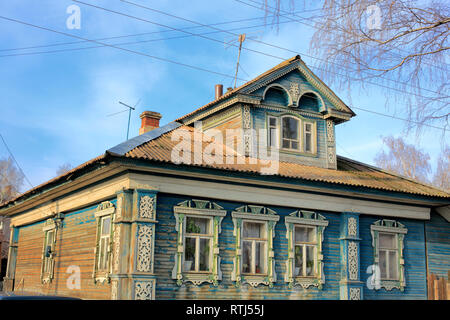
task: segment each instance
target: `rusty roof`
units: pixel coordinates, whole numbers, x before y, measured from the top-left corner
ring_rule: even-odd
[[[337,162],[337,170],[316,167],[295,163],[279,161],[279,170],[275,175],[282,177],[337,184],[374,189],[427,196],[444,197],[450,197],[450,194],[433,187],[356,161],[338,156]],[[139,146],[127,152],[124,156],[130,158],[174,163],[171,158],[173,148],[181,141],[177,138],[172,138],[172,134],[179,134],[179,130],[185,130],[189,133],[194,133],[195,129],[191,127],[183,125],[177,129],[164,134],[157,138]],[[239,156],[234,150],[230,150],[225,146],[218,143],[223,155],[221,163],[207,163],[203,161],[194,164],[194,140],[192,140],[190,148],[190,165],[225,170],[261,174],[261,169],[268,166],[268,164],[253,158],[245,157],[245,164],[237,164],[237,156]],[[207,140],[210,138],[197,131],[195,141],[203,140]],[[226,158],[227,154],[229,159],[228,164]],[[213,151],[211,155],[216,155]]]
[[[0,209],[11,206],[17,201],[24,200],[45,190],[68,181],[74,176],[79,175],[83,170],[93,166],[107,164],[109,155],[124,158],[178,164],[180,163],[171,159],[173,150],[180,142],[181,130],[194,137],[190,147],[190,166],[202,167],[230,171],[263,175],[261,169],[269,165],[252,157],[243,157],[245,162],[241,164],[236,160],[240,155],[234,150],[218,142],[212,150],[211,155],[221,155],[222,159],[221,163],[194,162],[194,143],[201,141],[207,145],[213,141],[210,137],[190,126],[181,125],[178,127],[174,126],[170,129],[165,130],[158,136],[149,138],[140,145],[130,147],[128,151],[121,153],[107,152],[74,168],[67,172],[29,190],[9,201],[0,205]],[[381,169],[346,158],[337,156],[337,170],[316,167],[295,163],[280,161],[278,171],[273,175],[287,178],[357,187],[431,197],[450,198],[450,194],[435,187],[418,182]],[[216,153],[214,150],[222,150]]]

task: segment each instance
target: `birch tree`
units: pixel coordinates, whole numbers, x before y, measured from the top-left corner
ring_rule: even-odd
[[[354,88],[363,88],[369,81],[375,82],[381,86],[387,97],[387,106],[400,102],[407,108],[394,111],[408,117],[407,130],[415,130],[418,135],[425,125],[439,126],[448,129],[450,109],[449,105],[450,99],[449,69],[450,1],[446,0],[415,1],[411,0],[321,0],[318,8],[316,2],[304,0],[300,8],[296,8],[295,2],[288,0],[259,0],[267,13],[286,16],[287,11],[293,14],[288,19],[300,20],[301,16],[293,12],[298,9],[307,12],[311,6],[320,10],[317,14],[305,14],[315,31],[310,44],[311,53],[319,59],[317,65],[321,70],[318,74],[327,82],[348,89],[349,94]]]

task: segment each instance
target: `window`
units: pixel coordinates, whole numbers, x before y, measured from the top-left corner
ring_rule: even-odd
[[[221,222],[226,213],[224,209],[215,203],[203,200],[187,200],[174,207],[174,212],[176,220],[177,242],[177,251],[175,255],[175,263],[172,273],[172,278],[177,280],[177,284],[181,285],[185,282],[191,282],[195,285],[199,285],[205,282],[211,283],[215,286],[218,286],[218,281],[222,279],[222,274],[220,268],[220,260],[218,238],[221,231]]]
[[[236,209],[232,214],[234,226],[234,232],[236,244],[236,249],[231,279],[236,282],[236,286],[247,283],[255,287],[262,284],[272,287],[276,279],[273,245],[274,229],[279,217],[273,210],[262,206],[246,205]]]
[[[311,286],[315,286],[321,288],[325,281],[323,269],[323,257],[322,250],[323,232],[328,223],[324,216],[315,212],[303,210],[297,210],[285,218],[285,222],[287,230],[286,236],[288,240],[288,258],[286,268],[285,282],[289,283],[289,288],[295,285],[299,285],[305,288]]]
[[[396,234],[385,233],[379,232],[378,238],[379,240],[379,263],[381,278],[383,280],[398,280],[397,259],[398,254]]]
[[[266,256],[267,239],[266,234],[266,223],[252,222],[244,222],[243,229],[243,248],[242,269],[242,273],[249,274],[265,274],[266,272],[265,264]]]
[[[299,150],[300,146],[299,139],[299,120],[296,119],[292,117],[282,117],[282,148],[287,149]]]
[[[47,219],[44,224],[43,229],[44,233],[44,237],[42,254],[41,277],[41,283],[50,283],[52,280],[54,275],[55,255],[56,257],[55,249],[56,251],[57,231],[59,226],[62,219],[62,215],[58,214],[53,218]]]
[[[101,227],[100,234],[99,253],[98,266],[98,270],[106,271],[108,266],[109,245],[110,243],[111,221],[111,216],[106,216],[101,218],[101,222],[100,223]]]
[[[269,117],[268,120],[268,135],[269,133],[268,145],[271,147],[277,147],[278,145],[278,133],[277,118],[273,117]]]
[[[267,142],[269,147],[278,147],[287,151],[300,152],[311,154],[317,154],[317,126],[315,120],[307,119],[300,116],[286,115],[280,117],[269,115],[267,118],[267,125],[268,133]]]
[[[185,272],[210,272],[211,249],[212,239],[211,224],[212,218],[198,218],[190,216],[186,216],[185,245],[185,251],[183,268]]]
[[[294,276],[315,276],[316,274],[316,228],[296,225],[295,230],[294,238],[295,262],[294,266],[295,268]]]
[[[313,148],[314,142],[313,144],[313,139],[314,135],[313,134],[313,127],[314,125],[312,123],[304,122],[304,152],[312,153],[314,152]]]
[[[407,230],[403,224],[393,220],[383,219],[385,220],[379,220],[371,225],[372,243],[374,250],[374,264],[379,267],[379,279],[380,286],[377,288],[385,288],[387,291],[396,288],[402,291],[406,285],[404,274],[403,243],[405,234],[407,233]]]
[[[45,232],[44,248],[43,265],[42,272],[43,278],[43,282],[50,282],[53,277],[54,260],[54,256],[56,237],[56,228]]]
[[[95,214],[97,225],[97,234],[95,252],[95,257],[93,277],[95,283],[99,282],[101,283],[110,281],[111,266],[112,254],[113,224],[115,209],[114,204],[109,201],[102,202],[96,209]]]

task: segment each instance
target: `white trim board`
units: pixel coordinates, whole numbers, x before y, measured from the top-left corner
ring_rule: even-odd
[[[229,201],[273,206],[277,206],[337,212],[357,212],[362,214],[428,220],[430,217],[430,208],[412,206],[387,203],[376,201],[354,199],[332,196],[312,194],[299,191],[271,190],[271,189],[212,182],[200,181],[178,178],[155,176],[146,174],[130,173],[130,188],[138,187],[141,188],[146,185],[162,192],[196,197],[211,198]]]

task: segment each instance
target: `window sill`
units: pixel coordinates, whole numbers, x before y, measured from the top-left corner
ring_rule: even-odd
[[[298,285],[305,289],[309,288],[310,286],[314,286],[320,289],[322,289],[322,284],[325,282],[323,281],[317,277],[300,277],[298,276],[293,278],[293,285]]]
[[[198,286],[204,283],[208,283],[212,284],[217,285],[218,280],[222,280],[217,276],[214,276],[212,272],[183,272],[182,275],[182,279],[178,280],[176,284],[181,285],[182,283],[191,282],[193,285]]]

